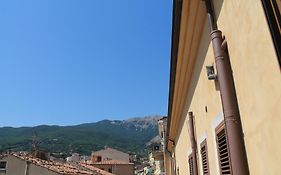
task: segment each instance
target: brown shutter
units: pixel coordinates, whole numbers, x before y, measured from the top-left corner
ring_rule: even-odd
[[[230,164],[230,160],[228,147],[227,143],[226,132],[225,128],[224,123],[221,123],[216,130],[216,137],[218,152],[220,168],[220,171],[222,175],[231,175],[232,173]]]
[[[209,171],[208,154],[207,147],[207,143],[206,138],[200,145],[200,149],[202,161],[202,169],[203,175],[208,175],[210,174]]]
[[[193,157],[191,153],[188,157],[189,169],[190,175],[194,175],[193,168]]]
[[[6,168],[7,162],[5,161],[0,161],[0,173],[6,173]]]

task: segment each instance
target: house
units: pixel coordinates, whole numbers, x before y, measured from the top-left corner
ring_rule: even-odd
[[[125,162],[121,160],[105,160],[103,161],[94,163],[93,166],[100,169],[107,171],[116,175],[133,175],[134,173],[134,164],[135,163]]]
[[[86,163],[82,162],[80,162],[79,165],[80,166],[84,168],[88,169],[101,174],[104,175],[115,175],[109,172],[95,167]]]
[[[91,163],[87,165],[93,166],[95,167],[106,171],[117,175],[133,175],[134,173],[134,163],[131,163],[129,154],[125,153],[122,152],[111,148],[105,147],[105,149],[98,151],[92,153],[91,158]]]
[[[159,134],[152,140],[151,146],[152,150],[150,154],[149,153],[149,158],[151,166],[154,171],[153,175],[160,175],[165,174],[164,161],[165,154],[164,150],[165,146],[165,141],[167,122],[167,117],[163,117],[158,120],[158,130]]]
[[[57,162],[45,160],[34,157],[29,154],[25,153],[11,153],[9,154],[1,154],[0,157],[0,175],[39,175],[37,174],[44,175],[74,175],[72,174],[79,175],[111,175],[105,173],[101,170],[97,168],[95,170],[91,170],[77,165],[75,164],[69,164],[61,162]]]
[[[72,155],[66,158],[66,161],[69,162],[76,162],[80,161],[80,155],[77,153],[73,153]]]
[[[91,162],[94,163],[109,160],[120,160],[129,163],[130,158],[129,154],[119,151],[118,150],[107,147],[105,147],[105,149],[93,152],[92,151],[91,158]]]
[[[210,174],[217,175],[221,174],[244,175],[252,174],[257,175],[269,174],[274,175],[280,174],[279,165],[281,161],[281,143],[280,139],[281,127],[281,78],[280,74],[281,58],[280,16],[281,2],[274,0],[173,0],[173,19],[170,84],[165,160],[166,174],[170,175],[199,174]]]

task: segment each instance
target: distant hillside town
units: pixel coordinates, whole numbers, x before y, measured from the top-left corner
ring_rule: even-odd
[[[65,127],[44,125],[35,127],[12,128],[8,127],[0,128],[0,135],[2,139],[0,143],[2,150],[0,150],[0,175],[38,175],[39,173],[43,175],[55,175],[62,174],[66,175],[83,174],[114,175],[123,175],[144,174],[144,172],[154,171],[153,165],[147,165],[147,155],[151,150],[152,146],[159,143],[158,128],[159,121],[163,118],[160,116],[149,116],[142,118],[134,118],[122,121],[116,120],[104,120],[96,123]],[[84,148],[88,150],[87,146],[77,144],[78,141],[87,142],[91,142],[93,137],[97,137],[91,145],[101,145],[107,143],[111,146],[104,146],[99,149],[94,149],[94,151],[83,151]],[[68,142],[64,143],[65,150],[59,148],[57,151],[55,144],[68,137],[70,138],[71,148],[69,148]],[[144,154],[138,154],[139,152],[123,146],[120,142],[133,146],[143,151],[145,149]],[[10,146],[5,148],[5,143],[10,139]],[[75,132],[79,132],[79,135],[75,135]],[[80,149],[74,148],[79,145]],[[24,147],[17,146],[22,144]],[[81,151],[76,153],[75,150]],[[13,146],[12,140],[15,142]],[[46,141],[46,136],[49,139]],[[18,135],[22,137],[17,138]],[[95,146],[91,148],[97,148]]]
[[[139,128],[147,129],[152,122],[157,133],[149,141],[145,143],[143,148],[147,148],[147,154],[141,157],[131,152],[125,152],[105,145],[101,150],[92,151],[90,154],[85,154],[73,153],[66,157],[61,157],[60,155],[49,152],[39,147],[43,143],[40,143],[35,136],[32,141],[32,151],[14,151],[8,150],[0,152],[0,175],[39,175],[61,175],[59,174],[68,175],[93,175],[91,174],[100,175],[129,175],[164,174],[164,156],[163,152],[164,148],[164,141],[167,119],[166,117],[147,117],[143,119],[131,119],[125,123],[137,123]],[[119,125],[120,121],[114,121],[114,125]],[[143,120],[147,124],[142,124]]]
[[[110,148],[106,148],[99,151],[92,152],[91,156],[79,156],[79,154],[75,153],[71,156],[67,157],[66,161],[62,159],[58,159],[43,151],[36,150],[30,153],[26,152],[22,152],[4,153],[0,154],[0,175],[22,175],[23,173],[26,175],[39,175],[37,174],[46,175],[110,175],[134,175],[134,164],[129,154]]]
[[[104,120],[93,123],[88,123],[71,126],[53,126],[43,125],[32,127],[18,127],[20,128],[4,127],[0,128],[0,152],[11,151],[9,152],[26,151],[32,151],[32,145],[35,139],[40,148],[48,151],[52,156],[56,157],[65,158],[73,153],[78,153],[81,155],[89,155],[94,150],[98,150],[102,149],[106,146],[141,156],[145,156],[147,154],[146,143],[148,142],[157,135],[157,120],[162,117],[158,114],[153,116],[149,116],[124,120]]]

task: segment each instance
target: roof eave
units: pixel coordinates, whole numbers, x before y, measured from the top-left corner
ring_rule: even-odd
[[[168,145],[169,139],[169,131],[171,120],[172,109],[174,92],[174,88],[176,73],[177,64],[178,50],[179,45],[180,27],[181,22],[182,4],[183,0],[173,0],[173,14],[172,31],[171,55],[170,70],[170,74],[169,93],[168,112],[167,132],[167,136],[166,145]]]

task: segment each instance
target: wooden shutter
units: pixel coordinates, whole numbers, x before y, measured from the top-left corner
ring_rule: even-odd
[[[210,174],[209,171],[208,154],[207,147],[207,143],[206,138],[200,145],[200,149],[202,161],[202,169],[203,175],[208,175]]]
[[[220,171],[222,175],[231,175],[232,173],[230,164],[230,160],[228,147],[227,143],[226,132],[225,127],[223,122],[222,124],[220,124],[216,130],[216,139],[217,143],[218,155],[220,167]]]
[[[188,157],[189,169],[190,175],[193,175],[194,174],[193,169],[193,157],[191,153]]]
[[[6,173],[6,168],[7,162],[5,161],[0,161],[0,173]]]

